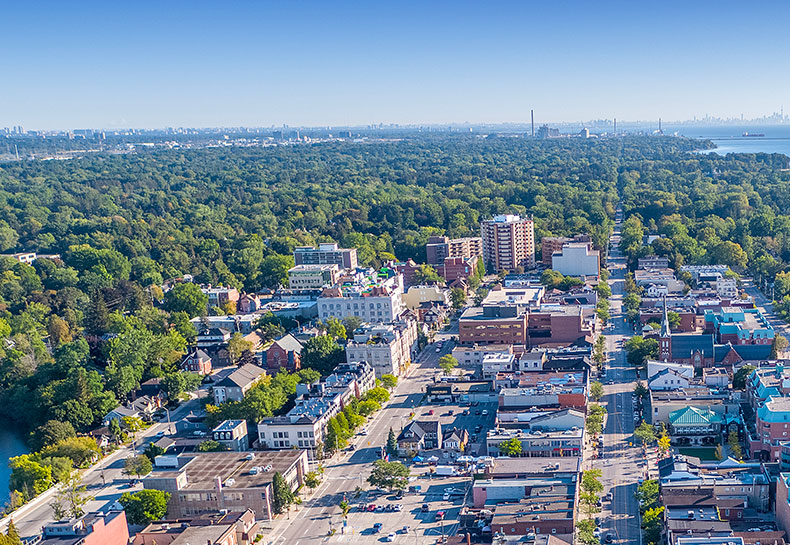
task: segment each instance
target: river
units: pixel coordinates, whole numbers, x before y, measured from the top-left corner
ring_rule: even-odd
[[[12,430],[4,429],[0,429],[0,506],[4,505],[9,497],[9,490],[8,486],[11,471],[8,467],[8,459],[12,457],[27,453],[30,451],[20,436]]]

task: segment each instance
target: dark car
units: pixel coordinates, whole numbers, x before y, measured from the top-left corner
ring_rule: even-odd
[[[383,524],[379,522],[378,522],[374,524],[373,528],[373,532],[375,533],[379,533],[381,530],[383,526]]]
[[[607,533],[605,537],[605,542],[608,543],[612,543],[614,539],[614,537],[612,533]]]
[[[429,505],[427,503],[423,503],[425,504],[422,504],[421,509],[422,512],[428,512],[430,509]]]

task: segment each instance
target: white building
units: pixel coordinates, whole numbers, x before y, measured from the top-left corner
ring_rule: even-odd
[[[327,422],[339,413],[352,398],[358,398],[375,386],[375,375],[372,367],[366,363],[347,363],[338,365],[334,373],[321,382],[310,385],[301,384],[297,386],[297,397],[295,406],[284,416],[267,418],[258,423],[258,446],[263,448],[278,449],[304,448],[308,450],[311,460],[315,455],[314,449],[317,443],[324,443]],[[333,445],[325,445],[326,448],[333,448]]]
[[[450,303],[449,290],[436,286],[424,286],[411,286],[408,290],[402,297],[405,306],[410,309],[415,309],[421,306],[421,304],[426,302],[433,303],[437,303],[448,307]]]
[[[513,345],[476,345],[471,346],[462,346],[458,345],[453,348],[452,355],[462,366],[473,366],[482,365],[483,359],[487,354],[494,354],[513,355]]]
[[[589,276],[598,276],[600,264],[600,252],[592,249],[591,243],[565,243],[561,251],[552,253],[552,269],[561,273],[566,276],[582,277]]]
[[[301,264],[289,269],[288,273],[289,285],[289,289],[318,289],[335,284],[339,276],[340,270],[337,264]]]
[[[721,278],[715,282],[716,289],[719,296],[725,299],[736,299],[738,296],[737,281],[733,278]]]
[[[417,340],[418,334],[417,323],[411,320],[384,324],[366,324],[357,329],[353,338],[346,343],[346,361],[363,361],[369,363],[373,368],[377,377],[387,374],[398,376],[405,370],[411,359],[417,352]]]
[[[325,322],[333,317],[341,320],[350,316],[356,316],[367,322],[383,323],[395,321],[406,310],[402,300],[403,290],[403,277],[390,268],[377,271],[373,269],[357,269],[341,276],[335,286],[324,289],[317,301],[319,321]]]
[[[693,379],[695,372],[693,365],[666,361],[652,360],[648,360],[647,365],[647,375],[648,379],[652,378],[653,376],[666,369],[671,369],[679,373],[686,378],[690,380]]]
[[[689,387],[690,383],[689,379],[679,372],[673,369],[665,368],[657,373],[648,380],[648,388],[652,391],[664,391],[684,389]]]
[[[494,352],[485,354],[482,359],[482,376],[484,380],[493,380],[498,373],[515,371],[517,366],[513,353]]]

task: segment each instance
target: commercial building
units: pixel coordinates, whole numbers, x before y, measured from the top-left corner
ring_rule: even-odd
[[[302,448],[309,449],[310,459],[314,457],[316,443],[323,443],[328,421],[335,416],[354,398],[358,398],[375,386],[375,375],[372,367],[366,363],[346,363],[337,366],[334,373],[319,383],[309,385],[303,384],[297,385],[295,405],[285,416],[267,418],[258,423],[258,446],[267,449],[283,449]]]
[[[663,286],[666,290],[666,294],[681,294],[685,287],[684,282],[677,280],[673,270],[667,268],[665,269],[638,269],[633,273],[634,281],[637,286],[647,288],[652,285],[657,286]]]
[[[340,270],[337,264],[306,264],[298,265],[288,270],[289,289],[319,289],[328,286],[332,286],[337,282]]]
[[[373,269],[359,269],[341,276],[335,286],[324,289],[318,300],[318,316],[322,323],[333,317],[341,320],[350,316],[356,316],[367,322],[374,322],[378,323],[395,321],[406,310],[402,299],[403,289],[402,276],[389,268],[383,268],[377,271]]]
[[[756,411],[755,426],[754,430],[749,430],[749,449],[752,456],[762,460],[775,461],[781,460],[782,444],[790,440],[790,397],[771,397]]]
[[[90,513],[78,518],[48,523],[43,527],[40,540],[25,542],[39,545],[127,545],[129,541],[129,535],[127,521],[124,511],[111,511],[106,513]]]
[[[142,530],[135,534],[132,545],[182,545],[193,544],[198,545],[210,543],[212,545],[253,545],[261,529],[255,518],[254,512],[249,509],[243,512],[224,512],[208,513],[194,517],[178,519],[169,519],[152,522]]]
[[[460,257],[451,257],[445,258],[444,262],[437,270],[449,285],[458,280],[465,280],[474,275],[477,271],[479,256],[466,258]]]
[[[416,309],[427,303],[432,304],[436,304],[447,307],[450,303],[449,290],[435,285],[413,285],[403,294],[402,298],[405,306],[409,309]]]
[[[451,239],[444,236],[430,236],[426,247],[427,264],[437,267],[444,264],[446,258],[458,258],[467,259],[472,258],[476,259],[483,254],[482,245],[482,239],[478,237],[474,237]]]
[[[462,314],[459,320],[459,342],[464,345],[486,345],[490,344],[499,345],[529,345],[529,340],[527,334],[527,311],[513,305],[485,304],[483,306],[467,308]]]
[[[295,265],[315,265],[334,264],[343,269],[355,269],[358,265],[356,248],[342,249],[335,243],[320,243],[317,248],[307,246],[301,247],[296,247],[294,251],[294,257]]]
[[[774,329],[765,316],[757,308],[747,309],[736,307],[722,307],[719,311],[705,310],[705,332],[715,334],[717,342],[721,344],[729,343],[733,345],[771,345],[775,336]]]
[[[715,412],[726,421],[731,421],[738,418],[740,409],[738,401],[734,399],[728,389],[714,389],[703,386],[691,387],[665,391],[650,391],[650,400],[651,414],[649,422],[655,426],[662,422],[670,424],[670,416],[673,412],[690,407],[694,407]]]
[[[387,374],[398,376],[406,369],[417,352],[418,331],[417,324],[414,320],[409,320],[385,324],[364,324],[355,331],[353,338],[346,343],[346,361],[361,361],[369,363],[373,368],[377,377]]]
[[[541,242],[541,260],[543,265],[550,268],[552,265],[552,257],[555,252],[560,252],[565,244],[570,243],[591,243],[592,239],[590,235],[584,234],[578,234],[571,238],[565,237],[542,237]]]
[[[661,257],[653,255],[638,258],[638,262],[637,269],[669,269],[669,259],[666,257]]]
[[[522,218],[517,215],[496,215],[493,219],[481,221],[481,231],[484,262],[487,270],[491,272],[512,271],[534,268],[535,262],[534,225],[532,219]]]
[[[583,277],[598,277],[600,269],[600,252],[592,249],[592,243],[568,243],[563,245],[561,250],[552,254],[552,269],[561,273],[566,276]]]
[[[236,288],[222,287],[223,286],[213,287],[210,285],[206,287],[201,287],[201,291],[208,296],[208,308],[219,307],[229,302],[237,302],[241,296]]]
[[[582,410],[586,407],[587,399],[587,390],[584,382],[570,377],[568,380],[552,382],[537,382],[534,386],[516,387],[502,387],[499,393],[499,409],[509,411],[527,409],[534,407],[541,407],[558,409],[573,408]],[[532,373],[527,373],[515,377],[517,380],[528,380],[525,376]],[[513,377],[504,377],[504,381],[498,377],[495,384],[509,380],[513,380]]]
[[[144,488],[162,490],[172,494],[168,506],[168,517],[179,518],[225,510],[232,512],[243,512],[251,508],[258,520],[271,520],[273,516],[273,502],[272,479],[275,473],[280,473],[291,490],[295,490],[303,484],[304,476],[308,471],[308,458],[305,450],[288,449],[283,451],[250,453],[228,452],[200,453],[190,457],[157,457],[155,470],[142,480]]]

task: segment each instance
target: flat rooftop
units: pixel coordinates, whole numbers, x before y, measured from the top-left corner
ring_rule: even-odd
[[[529,474],[533,475],[542,474],[546,476],[553,476],[557,473],[578,473],[580,469],[581,458],[577,457],[561,457],[553,458],[531,457],[523,457],[519,458],[495,458],[492,467],[488,468],[487,475],[494,476],[501,474],[511,475],[512,474]]]

